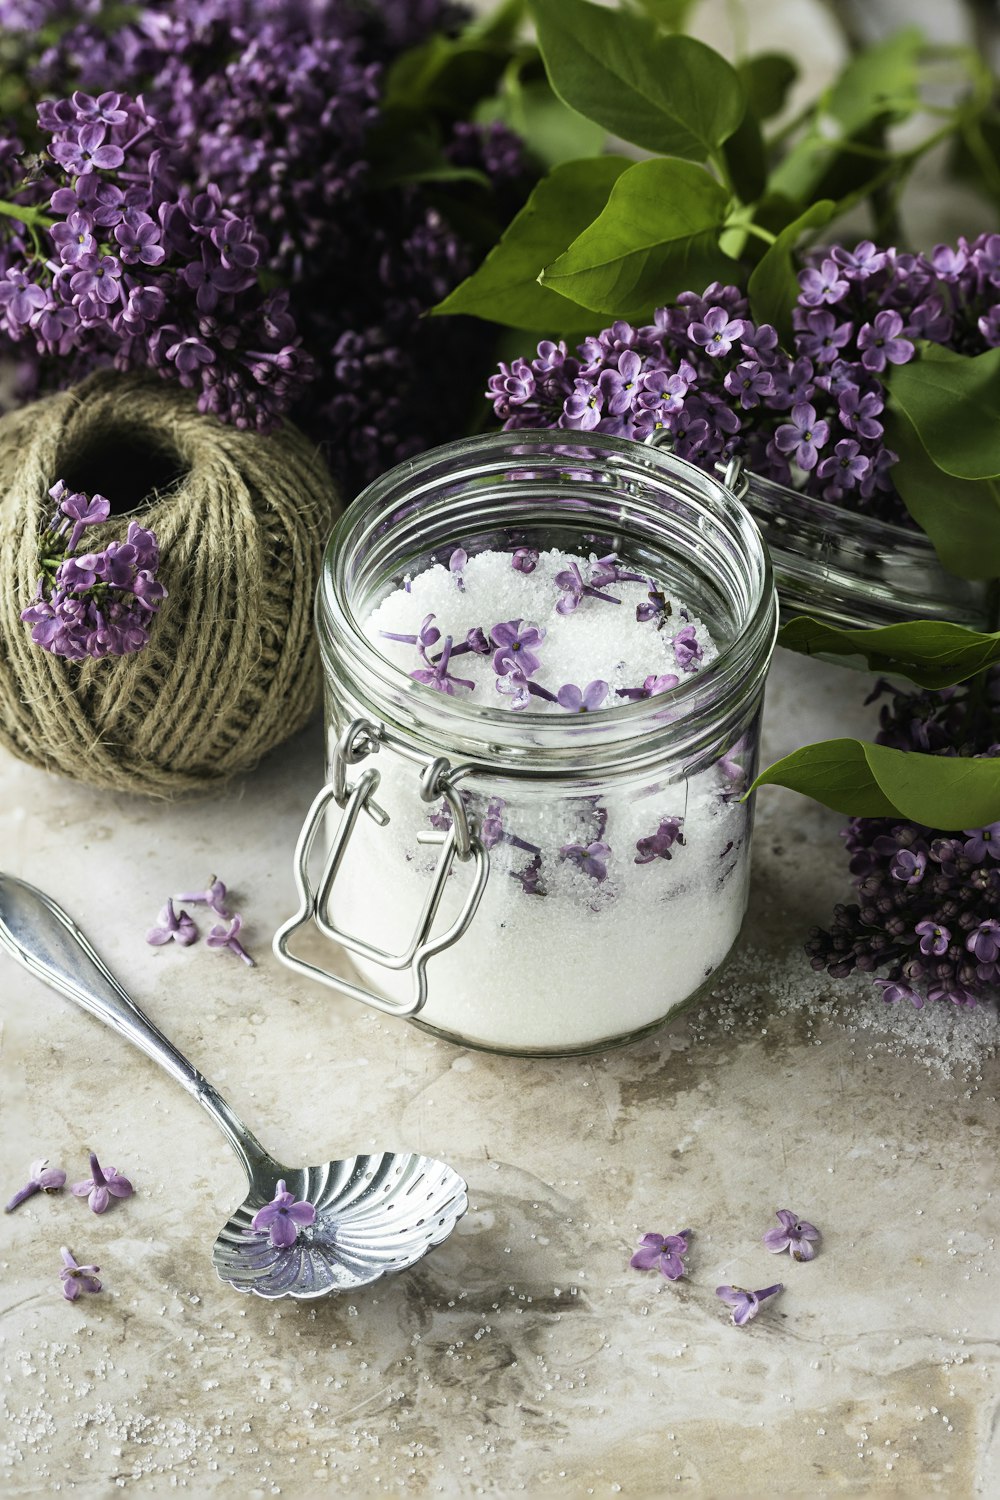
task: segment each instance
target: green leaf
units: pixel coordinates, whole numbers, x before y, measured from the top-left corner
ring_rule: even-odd
[[[921,53],[927,46],[926,37],[919,27],[906,27],[894,32],[882,42],[865,48],[853,56],[829,90],[824,103],[826,112],[840,124],[847,135],[861,130],[873,120],[887,114],[897,121],[905,119],[920,106],[919,65]]]
[[[789,57],[775,53],[761,53],[737,64],[737,71],[745,88],[748,108],[760,122],[777,116],[784,108],[790,88],[799,76],[798,66]]]
[[[593,318],[553,290],[538,284],[537,276],[603,208],[616,180],[633,164],[624,157],[604,156],[561,164],[536,186],[524,208],[520,211],[480,267],[433,310],[434,314],[469,314],[510,327],[544,332],[553,337],[593,331]]]
[[[603,128],[571,109],[553,92],[537,53],[529,52],[512,59],[504,74],[498,94],[479,103],[474,117],[478,123],[503,122],[521,136],[531,154],[547,168],[569,161],[600,154],[608,134]]]
[[[639,9],[662,30],[670,32],[685,31],[691,16],[700,0],[634,0]]]
[[[964,681],[1000,660],[1000,633],[983,633],[953,623],[924,620],[900,622],[888,626],[856,629],[842,628],[801,615],[782,625],[777,644],[807,655],[862,658],[869,670],[903,676],[925,688],[938,689]]]
[[[930,538],[945,570],[970,579],[1000,578],[1000,482],[993,479],[966,481],[944,473],[932,461],[908,417],[894,403],[883,415],[886,443],[900,458],[891,470],[892,480],[911,515]]]
[[[938,468],[959,479],[979,479],[1000,477],[1000,348],[990,349],[976,356],[963,355],[936,344],[921,344],[918,358],[905,365],[892,366],[886,380],[894,405],[905,413],[928,454]]]
[[[701,162],[715,153],[740,124],[745,108],[740,77],[725,59],[702,43],[685,36],[665,36],[646,18],[608,9],[579,0],[530,0],[540,47],[553,88],[568,105],[621,138],[654,152]]]
[[[793,333],[791,315],[800,289],[793,256],[798,242],[808,231],[824,227],[836,213],[836,204],[828,199],[813,204],[783,229],[753,270],[748,283],[748,291],[752,313],[757,323],[769,323],[776,327],[786,347],[791,347]]]
[[[758,119],[748,105],[738,127],[723,145],[722,152],[730,182],[736,195],[746,204],[754,203],[764,191],[767,180],[767,161],[764,141]]]
[[[399,55],[387,72],[384,97],[386,106],[417,110],[437,110],[449,116],[463,117],[472,110],[479,99],[493,92],[507,62],[507,55],[501,48],[458,37],[453,38],[436,33],[426,42]]]
[[[652,159],[632,165],[616,182],[602,212],[542,274],[541,284],[596,312],[626,318],[642,318],[682,290],[725,278],[738,268],[717,247],[728,198],[724,189],[702,168],[680,160]]]
[[[930,828],[949,830],[981,827],[1000,820],[1000,759],[938,756],[905,751],[847,738],[807,745],[780,760],[760,774],[750,790],[767,785],[780,785],[801,793],[841,813],[854,816],[881,817],[899,816]]]

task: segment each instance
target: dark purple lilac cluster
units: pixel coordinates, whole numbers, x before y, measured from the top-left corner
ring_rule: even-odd
[[[885,371],[914,357],[916,340],[929,340],[969,354],[1000,345],[1000,233],[939,247],[928,257],[878,249],[870,242],[823,251],[800,273],[792,349],[782,350],[775,328],[752,321],[748,301],[737,287],[713,284],[702,294],[682,293],[674,307],[658,309],[652,324],[637,328],[622,321],[585,340],[571,356],[564,343],[541,342],[534,358],[504,363],[489,382],[487,394],[505,428],[573,428],[643,439],[662,432],[680,456],[707,468],[738,454],[753,472],[816,496],[898,522],[909,518],[893,487],[891,470],[898,456],[884,443]]]
[[[420,318],[470,270],[477,252],[451,228],[432,190],[419,184],[380,188],[368,157],[373,132],[381,125],[385,69],[401,51],[455,25],[462,12],[444,0],[377,0],[151,0],[113,15],[97,4],[68,6],[63,0],[0,0],[0,27],[30,53],[25,65],[31,89],[64,98],[39,110],[40,135],[0,141],[0,285],[5,285],[3,331],[19,343],[22,397],[70,381],[100,362],[153,369],[197,388],[204,411],[264,431],[289,412],[325,447],[336,476],[353,489],[384,467],[464,426],[466,393],[457,382],[446,399],[428,366],[486,359],[485,331],[468,321]],[[444,120],[444,155],[481,170],[521,201],[526,176],[519,144],[509,131]]]
[[[156,577],[160,553],[155,533],[130,521],[126,541],[111,541],[101,551],[80,553],[77,549],[87,527],[109,519],[110,503],[105,496],[70,492],[61,479],[49,492],[58,508],[41,541],[43,571],[33,603],[21,612],[21,619],[31,627],[31,639],[45,651],[72,660],[128,655],[141,649],[148,643],[150,624],[168,592]]]
[[[841,979],[853,972],[887,972],[874,980],[887,1002],[906,1000],[919,1007],[928,999],[970,1006],[1000,985],[1000,823],[955,834],[892,818],[853,818],[844,833],[859,901],[836,906],[830,930],[815,929],[806,947],[813,966]],[[878,742],[897,748],[951,756],[1000,756],[1000,668],[993,669],[961,687],[934,692],[898,690],[880,682],[875,693],[891,692],[891,701],[882,707]]]

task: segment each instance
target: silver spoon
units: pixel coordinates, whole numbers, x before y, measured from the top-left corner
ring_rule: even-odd
[[[445,1163],[419,1154],[382,1152],[301,1168],[284,1166],[269,1156],[225,1101],[138,1008],[108,970],[75,923],[53,900],[31,885],[0,872],[0,946],[32,973],[137,1045],[201,1103],[222,1130],[242,1162],[249,1181],[248,1197],[227,1222],[215,1242],[213,1257],[218,1276],[238,1290],[270,1298],[308,1298],[356,1289],[411,1265],[447,1237],[468,1208],[467,1183]],[[316,1223],[300,1230],[294,1246],[273,1248],[267,1232],[250,1230],[255,1212],[272,1200],[281,1179],[296,1198],[315,1205]]]

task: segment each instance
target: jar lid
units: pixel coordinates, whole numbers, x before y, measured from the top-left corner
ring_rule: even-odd
[[[600,769],[602,773],[677,758],[685,765],[718,744],[721,728],[754,711],[773,648],[778,621],[770,563],[760,530],[744,505],[716,478],[663,450],[602,434],[568,431],[499,432],[438,447],[393,469],[371,484],[345,513],[328,543],[317,600],[317,622],[326,671],[339,696],[407,736],[422,751],[463,756],[509,772],[560,776]],[[519,546],[526,537],[532,545],[611,550],[684,594],[713,630],[719,654],[708,666],[665,695],[576,716],[511,710],[437,692],[418,683],[380,652],[364,628],[373,610],[404,579],[460,545],[471,555],[490,546]]]

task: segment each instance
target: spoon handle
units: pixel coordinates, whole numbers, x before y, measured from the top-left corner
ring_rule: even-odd
[[[132,1001],[70,917],[52,899],[33,886],[0,872],[0,948],[23,965],[28,971],[134,1043],[165,1070],[203,1105],[230,1141],[251,1180],[257,1172],[268,1167],[271,1159],[222,1097]]]

